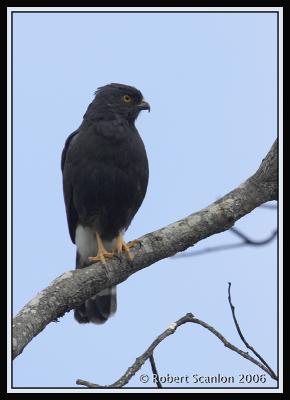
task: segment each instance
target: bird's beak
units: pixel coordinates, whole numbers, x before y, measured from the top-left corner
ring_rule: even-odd
[[[144,100],[143,99],[139,105],[138,103],[138,108],[141,110],[148,110],[150,113],[150,107],[149,103]]]

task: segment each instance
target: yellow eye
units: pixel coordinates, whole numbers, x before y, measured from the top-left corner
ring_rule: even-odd
[[[123,101],[127,103],[131,102],[132,98],[132,97],[128,95],[124,95],[123,97]]]

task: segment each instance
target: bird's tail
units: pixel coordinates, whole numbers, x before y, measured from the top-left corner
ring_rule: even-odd
[[[88,299],[79,307],[74,310],[74,316],[76,320],[80,323],[87,323],[91,322],[97,324],[102,324],[106,322],[108,318],[116,312],[117,305],[116,290],[116,286],[106,289],[105,289]],[[77,253],[76,268],[81,268],[84,267],[80,265],[79,257]]]
[[[111,287],[113,288],[105,289],[87,300],[79,307],[74,310],[74,316],[76,320],[80,323],[87,323],[92,322],[96,324],[101,324],[107,321],[110,316],[115,313],[116,309],[116,287]]]

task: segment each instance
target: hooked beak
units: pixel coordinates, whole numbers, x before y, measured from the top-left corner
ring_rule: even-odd
[[[149,103],[144,100],[142,100],[140,104],[137,105],[137,107],[141,110],[148,110],[150,113],[150,107]]]

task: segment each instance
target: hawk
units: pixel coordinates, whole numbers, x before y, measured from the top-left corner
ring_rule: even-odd
[[[104,263],[115,254],[125,253],[129,259],[133,259],[129,248],[134,247],[134,241],[127,244],[123,237],[132,220],[142,203],[146,193],[149,174],[147,155],[143,142],[135,126],[135,121],[141,110],[150,110],[150,106],[144,99],[140,91],[131,86],[116,83],[112,83],[97,89],[94,99],[88,107],[80,127],[67,138],[62,154],[61,163],[63,178],[63,190],[69,231],[72,242],[76,244],[77,249],[76,258],[76,268],[82,268],[96,262]],[[88,300],[74,311],[75,319],[80,323],[92,322],[98,324],[104,323],[116,310],[116,286],[101,291]]]

